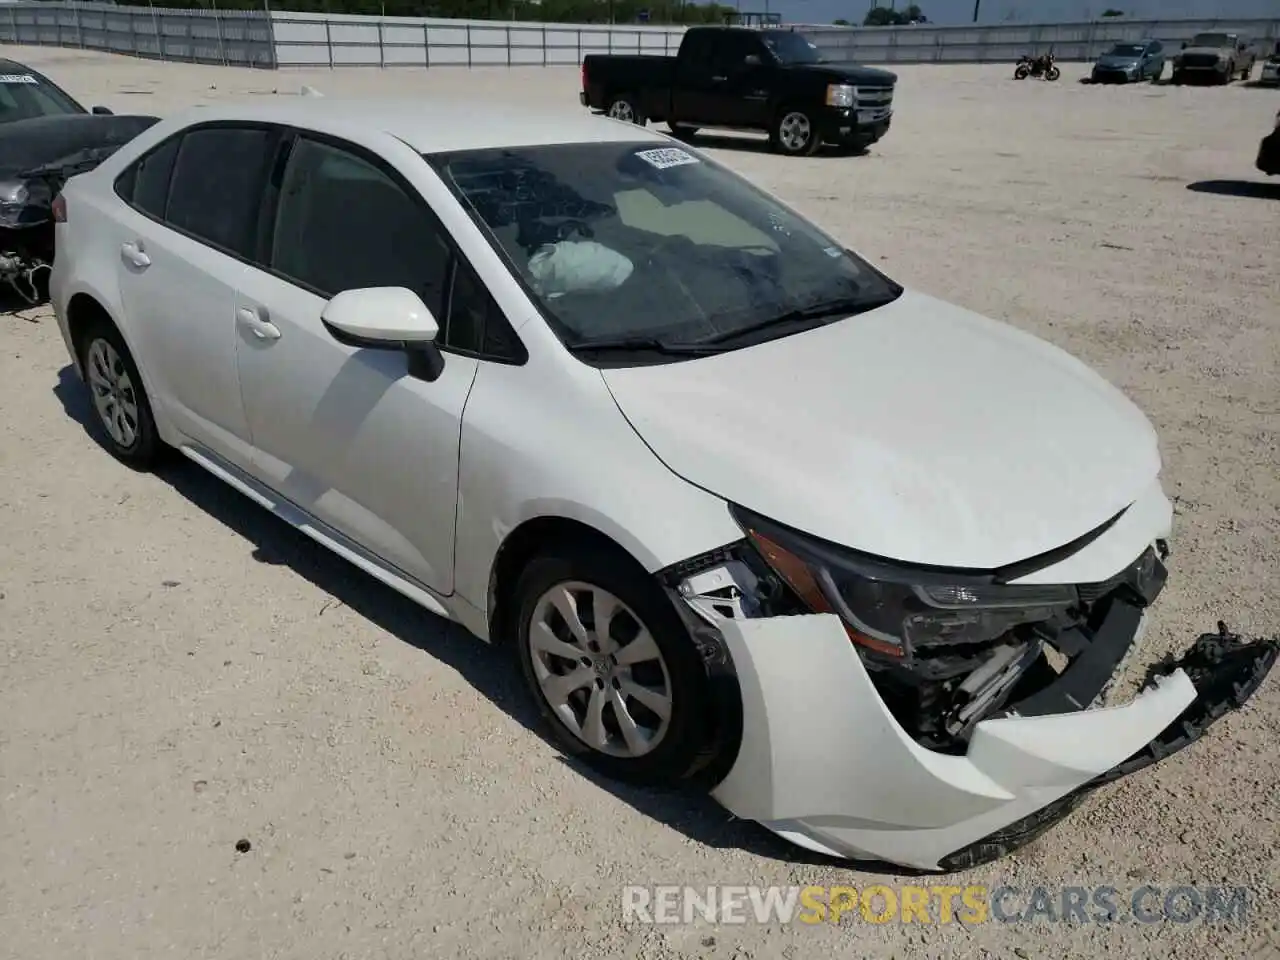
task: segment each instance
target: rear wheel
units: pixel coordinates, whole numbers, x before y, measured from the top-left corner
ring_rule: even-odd
[[[585,544],[559,546],[528,564],[516,586],[517,651],[525,680],[539,709],[563,749],[613,778],[656,785],[673,784],[703,767],[713,739],[706,674],[696,648],[667,595],[645,571],[620,552]]]
[[[160,452],[161,446],[151,408],[136,365],[119,332],[107,321],[99,321],[82,337],[80,358],[85,380],[90,392],[97,423],[104,435],[103,439],[108,449],[116,458],[133,467],[142,469],[152,465]]]
[[[644,126],[647,121],[633,95],[628,94],[613,97],[606,111],[609,117],[625,122],[633,123]]]
[[[784,109],[778,116],[770,133],[770,141],[775,150],[788,156],[811,156],[821,146],[821,137],[815,123],[809,114],[799,109]]]

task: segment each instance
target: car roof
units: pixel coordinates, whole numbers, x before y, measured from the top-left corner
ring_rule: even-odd
[[[265,102],[213,104],[190,108],[173,118],[183,126],[199,122],[240,120],[292,125],[358,140],[391,134],[422,154],[477,149],[606,142],[665,141],[665,136],[640,126],[576,110],[533,110],[478,101],[434,101],[423,99],[354,99],[307,96],[278,95]]]

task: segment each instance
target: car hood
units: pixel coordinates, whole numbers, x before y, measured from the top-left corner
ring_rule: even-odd
[[[101,152],[103,156],[117,149],[157,122],[157,116],[67,114],[26,119],[0,124],[0,176],[15,176],[34,169],[76,157],[86,150]]]
[[[1231,47],[1187,47],[1178,51],[1179,55],[1198,54],[1210,54],[1220,56],[1224,58],[1229,57],[1231,51]]]
[[[826,77],[833,81],[872,86],[894,86],[898,78],[896,74],[890,71],[869,67],[853,62],[822,62],[811,64],[798,64],[786,65],[784,69],[791,72],[802,72]]]
[[[1101,67],[1117,69],[1123,69],[1133,67],[1139,63],[1141,58],[1133,56],[1102,56],[1097,60],[1097,65]]]
[[[676,363],[602,370],[602,375],[624,415],[653,452],[677,475],[719,496],[810,534],[879,556],[921,564],[990,570],[1058,548],[1100,526],[1131,503],[1161,470],[1156,438],[1148,419],[1118,390],[1067,353],[1022,331],[910,290],[887,306],[813,330],[719,355]]]

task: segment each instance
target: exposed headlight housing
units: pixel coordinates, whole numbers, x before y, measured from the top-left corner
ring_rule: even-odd
[[[20,220],[21,216],[31,199],[31,192],[27,183],[19,180],[0,180],[0,226],[15,228],[21,225]]]
[[[857,101],[857,87],[847,84],[828,84],[826,91],[826,105],[836,107],[852,107]]]
[[[1047,621],[1081,602],[1073,585],[1022,585],[999,583],[987,574],[909,566],[864,555],[818,540],[736,507],[734,516],[766,563],[813,612],[838,614],[852,642],[887,657],[904,659],[923,648],[955,647],[992,642],[1019,626]]]

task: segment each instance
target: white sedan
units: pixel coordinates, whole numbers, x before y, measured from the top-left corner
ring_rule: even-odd
[[[1042,340],[898,285],[811,222],[701,153],[655,132],[603,118],[475,107],[304,99],[195,109],[154,126],[93,171],[70,180],[59,200],[52,298],[63,335],[116,457],[139,467],[173,448],[374,576],[481,638],[509,643],[557,742],[611,775],[649,783],[702,782],[727,809],[814,851],[933,869],[971,865],[1006,851],[1060,818],[1088,790],[1176,748],[1252,693],[1275,659],[1275,647],[1213,635],[1126,705],[1089,710],[1135,646],[1164,577],[1171,507],[1161,487],[1156,435],[1137,407],[1095,373]]]

